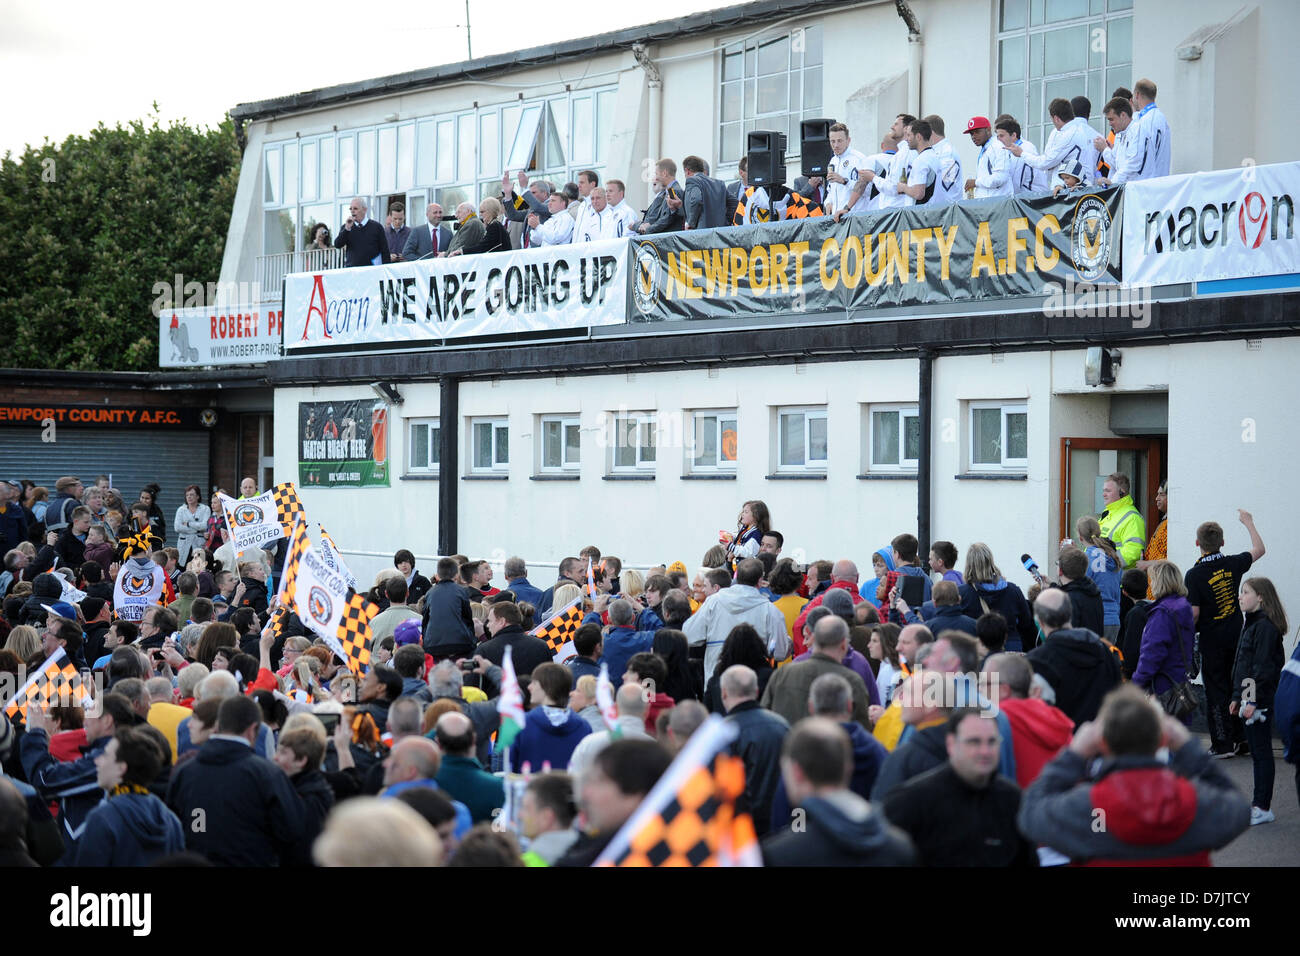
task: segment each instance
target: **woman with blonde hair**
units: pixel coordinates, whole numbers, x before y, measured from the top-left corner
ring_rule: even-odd
[[[964,576],[965,583],[959,589],[963,614],[977,620],[985,613],[996,611],[1007,620],[1008,634],[1005,651],[1029,651],[1036,645],[1037,631],[1032,612],[1019,586],[1005,578],[995,562],[990,548],[982,542],[974,542],[967,548]]]
[[[1194,647],[1194,618],[1181,571],[1172,561],[1158,561],[1151,566],[1148,572],[1155,601],[1149,608],[1133,679],[1135,685],[1158,697],[1170,689],[1188,681],[1187,667],[1192,662]]]
[[[620,591],[620,596],[624,598],[640,598],[645,589],[645,580],[641,572],[631,569],[623,569],[619,575]]]
[[[1232,678],[1233,696],[1229,709],[1230,714],[1241,717],[1253,761],[1254,779],[1251,826],[1271,822],[1276,818],[1270,808],[1275,776],[1272,741],[1275,696],[1285,663],[1283,643],[1288,627],[1286,613],[1271,579],[1257,576],[1243,580],[1240,591],[1240,605],[1245,614],[1245,624],[1239,641]]]
[[[504,210],[500,200],[490,196],[483,199],[479,206],[479,215],[486,229],[482,240],[475,245],[451,251],[448,255],[453,256],[464,254],[469,255],[511,250],[512,246],[509,236],[502,221]]]
[[[42,645],[40,636],[35,628],[25,625],[18,625],[11,629],[4,645],[4,649],[13,651],[24,663],[41,650]]]
[[[1122,561],[1113,543],[1101,534],[1100,524],[1094,516],[1086,515],[1076,521],[1075,531],[1079,546],[1083,548],[1088,560],[1088,576],[1096,585],[1101,594],[1103,609],[1103,635],[1107,641],[1114,643],[1119,634]]]

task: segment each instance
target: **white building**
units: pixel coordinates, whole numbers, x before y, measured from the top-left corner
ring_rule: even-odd
[[[766,501],[791,553],[807,559],[853,557],[866,571],[871,552],[905,529],[958,544],[987,541],[1010,578],[1029,583],[1017,560],[1027,551],[1047,570],[1077,515],[1100,510],[1100,479],[1115,469],[1134,476],[1134,498],[1154,529],[1154,485],[1168,476],[1170,558],[1185,569],[1195,558],[1195,525],[1219,520],[1233,552],[1248,546],[1235,509],[1250,509],[1270,550],[1258,572],[1273,577],[1294,615],[1300,612],[1300,586],[1287,573],[1300,522],[1280,491],[1298,456],[1290,412],[1299,402],[1296,274],[1265,281],[1178,283],[1159,288],[1145,316],[1052,317],[1026,299],[808,316],[797,312],[659,325],[631,324],[583,328],[563,342],[519,338],[441,347],[290,353],[267,369],[275,391],[275,478],[297,480],[300,402],[377,401],[370,383],[387,382],[403,399],[388,410],[389,487],[301,489],[309,516],[325,525],[364,579],[408,546],[429,574],[436,553],[527,557],[542,587],[559,559],[593,542],[634,568],[681,559],[691,568],[751,497]],[[1096,118],[1113,88],[1150,76],[1173,131],[1174,173],[1300,159],[1300,137],[1282,102],[1298,75],[1290,39],[1300,34],[1300,5],[1274,0],[1228,12],[1212,3],[1157,0],[916,0],[912,33],[892,2],[759,2],[603,36],[242,106],[233,111],[247,144],[221,280],[276,279],[314,220],[336,229],[349,199],[360,192],[377,211],[400,196],[417,224],[424,204],[496,194],[504,169],[565,182],[587,167],[625,181],[634,206],[647,205],[646,172],[659,156],[703,155],[721,177],[732,178],[747,129],[790,129],[789,176],[797,175],[798,119],[830,116],[848,123],[856,147],[871,153],[897,112],[940,113],[968,169],[976,152],[960,133],[969,115],[1022,116],[1027,138],[1043,143],[1048,100],[1087,92]],[[1113,385],[1084,384],[1087,347],[1121,350]],[[1283,223],[1284,260],[1300,263]]]

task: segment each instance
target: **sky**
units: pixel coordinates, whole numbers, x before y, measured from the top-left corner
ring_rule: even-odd
[[[286,3],[281,0],[228,0],[220,5],[133,0],[121,5],[77,0],[37,4],[21,0],[0,0],[0,87],[8,91],[0,116],[0,154],[90,131],[101,122],[110,127],[157,113],[163,124],[180,119],[197,126],[215,126],[235,105],[466,59],[465,0],[389,5],[372,24],[357,19],[355,2],[332,0]],[[695,0],[658,0],[653,4],[616,4],[613,8],[576,0],[553,0],[542,7],[525,0],[469,0],[470,35],[476,58],[672,18],[733,4]]]

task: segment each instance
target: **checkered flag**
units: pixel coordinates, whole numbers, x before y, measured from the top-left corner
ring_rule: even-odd
[[[67,658],[64,650],[60,647],[42,664],[40,668],[18,691],[5,707],[4,713],[11,718],[21,714],[25,721],[28,704],[34,703],[42,709],[52,706],[66,705],[73,702],[85,707],[91,698],[77,670]]]
[[[359,594],[354,593],[346,600],[338,631],[338,639],[340,643],[342,655],[353,672],[360,676],[370,668],[372,642],[371,621],[380,610],[378,606],[368,601]]]
[[[271,622],[277,635],[282,634],[288,618],[290,610],[294,605],[299,564],[303,553],[310,547],[305,522],[299,519],[292,527],[289,534],[289,545],[281,575],[281,580],[278,592],[279,606],[272,615]]]
[[[584,617],[581,598],[552,614],[551,618],[534,628],[529,634],[545,641],[553,654],[553,660],[557,663],[562,663],[578,655],[573,642],[573,636],[581,625]]]
[[[275,485],[271,490],[277,509],[278,520],[287,532],[291,531],[297,521],[301,520],[305,521],[305,510],[301,503],[298,493],[294,484],[286,481]]]
[[[599,857],[594,865],[633,867],[762,865],[753,824],[748,813],[737,812],[736,803],[744,791],[744,761],[726,752],[727,745],[736,737],[736,730],[715,714],[692,735],[686,746]]]

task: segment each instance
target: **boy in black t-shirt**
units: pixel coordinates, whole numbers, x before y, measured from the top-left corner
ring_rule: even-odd
[[[1212,742],[1211,755],[1220,758],[1248,754],[1242,722],[1228,713],[1232,693],[1231,676],[1243,622],[1238,596],[1241,581],[1254,562],[1264,555],[1265,547],[1249,513],[1239,509],[1238,517],[1251,536],[1251,550],[1234,555],[1223,555],[1224,532],[1217,522],[1205,522],[1197,528],[1196,542],[1203,556],[1186,572],[1185,581],[1198,632],[1207,707],[1207,720]]]

